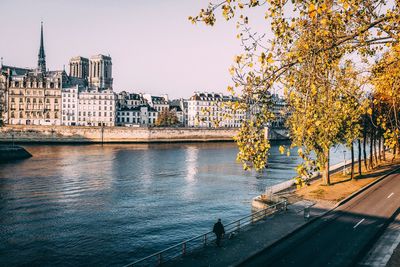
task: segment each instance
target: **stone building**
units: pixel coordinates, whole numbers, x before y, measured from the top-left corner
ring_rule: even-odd
[[[98,88],[86,88],[78,91],[78,116],[77,125],[86,126],[115,126],[116,96],[112,89],[107,89],[101,90]]]
[[[147,103],[153,108],[159,112],[166,111],[170,110],[169,109],[168,95],[158,96],[153,96],[150,94],[143,94],[143,98],[146,99]]]
[[[83,89],[78,85],[74,86],[68,87],[62,89],[62,125],[71,126],[79,125],[78,124],[78,107],[79,99],[78,101],[79,91]]]
[[[123,91],[117,94],[117,104],[116,104],[118,109],[121,108],[131,108],[136,107],[147,104],[147,101],[143,98],[141,94],[135,93],[131,93],[124,91]]]
[[[178,118],[180,122],[183,127],[187,127],[188,125],[188,100],[186,99],[181,98],[179,99],[175,99],[170,101],[170,111],[175,111]]]
[[[70,77],[73,77],[86,80],[86,82],[89,76],[89,59],[79,56],[78,56],[70,59],[70,64],[69,62],[70,70]]]
[[[273,128],[281,129],[286,128],[286,121],[288,116],[287,111],[287,103],[285,99],[281,97],[277,94],[271,94],[270,99],[271,99],[272,107],[272,112],[274,115],[274,120],[272,121],[270,126]]]
[[[8,124],[21,124],[52,125],[61,125],[61,89],[68,81],[68,77],[65,71],[47,71],[44,48],[43,27],[42,23],[41,28],[40,46],[38,57],[38,64],[36,69],[27,69],[1,65],[0,76],[0,87],[3,91],[3,116],[3,120]]]
[[[153,108],[147,105],[140,105],[142,106],[120,108],[117,112],[117,126],[139,127],[154,126],[158,117],[158,112]]]
[[[112,88],[113,81],[112,74],[112,66],[111,57],[99,54],[90,58],[89,65],[89,87],[95,87],[101,89],[108,89]]]
[[[195,93],[188,101],[188,126],[191,127],[216,128],[221,127],[240,127],[242,122],[245,118],[245,112],[242,110],[234,110],[230,105],[240,100],[231,96],[226,96],[220,93],[195,92]]]
[[[37,67],[33,69],[21,68],[6,66],[1,63],[0,70],[0,118],[7,124],[65,125],[110,126],[115,125],[115,96],[112,90],[112,68],[111,57],[102,55],[93,56],[89,59],[80,56],[72,58],[69,63],[70,75],[63,71],[47,71],[42,23],[41,27],[40,44]]]

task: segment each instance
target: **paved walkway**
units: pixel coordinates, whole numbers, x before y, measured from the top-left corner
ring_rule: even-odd
[[[287,211],[278,213],[272,216],[260,221],[237,234],[231,239],[224,238],[221,248],[219,248],[212,244],[196,252],[191,253],[186,256],[162,265],[164,266],[177,266],[190,267],[194,266],[198,267],[209,266],[207,267],[228,266],[234,266],[277,241],[293,231],[307,223],[303,214],[304,207],[308,206],[312,203],[308,201],[299,201],[289,206]],[[322,215],[334,207],[334,203],[328,202],[319,202],[310,209],[311,218]]]
[[[388,226],[382,235],[367,254],[364,259],[359,265],[360,266],[383,267],[387,266],[389,267],[400,266],[400,215],[398,215],[392,223],[388,225]]]

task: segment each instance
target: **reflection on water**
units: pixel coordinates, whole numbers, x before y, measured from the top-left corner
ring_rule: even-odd
[[[25,147],[35,156],[28,160],[0,165],[0,262],[2,266],[36,265],[41,266],[104,266],[119,265],[130,262],[173,244],[178,241],[209,230],[216,218],[221,217],[226,223],[249,213],[251,198],[263,192],[266,186],[281,182],[295,175],[293,168],[300,162],[295,152],[289,157],[279,155],[277,144],[272,146],[268,170],[258,177],[254,173],[244,172],[239,164],[235,162],[237,150],[233,143],[200,143],[196,144],[160,144],[53,146],[46,145]]]

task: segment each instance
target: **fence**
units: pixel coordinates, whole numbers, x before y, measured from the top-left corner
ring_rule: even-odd
[[[122,267],[135,266],[157,266],[161,264],[181,256],[184,256],[196,250],[198,250],[206,246],[214,241],[215,237],[214,233],[211,231],[197,236],[179,243],[168,248],[155,253],[132,263],[128,264]],[[236,233],[241,231],[244,227],[252,224],[280,210],[287,210],[287,202],[288,201],[284,200],[276,204],[272,205],[265,209],[258,211],[225,225],[225,236],[228,236],[232,233]]]

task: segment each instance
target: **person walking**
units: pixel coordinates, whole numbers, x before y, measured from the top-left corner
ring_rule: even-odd
[[[218,222],[214,224],[213,230],[213,234],[214,232],[216,236],[216,243],[219,248],[221,245],[221,239],[225,233],[224,227],[222,223],[221,224],[221,219],[218,219]]]

